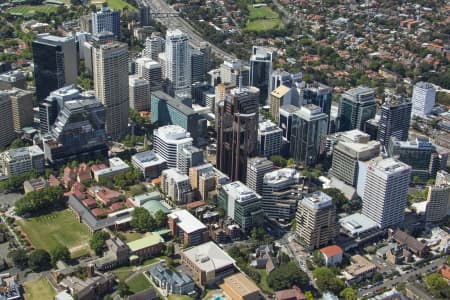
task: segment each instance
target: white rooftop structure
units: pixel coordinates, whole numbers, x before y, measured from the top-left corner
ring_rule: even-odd
[[[159,165],[165,163],[165,160],[160,156],[150,149],[149,151],[146,151],[138,153],[132,156],[132,161],[137,163],[143,168],[147,168],[153,166]]]
[[[168,215],[169,218],[176,218],[178,219],[177,226],[183,230],[183,232],[188,233],[192,233],[201,230],[206,229],[206,226],[194,216],[186,210],[177,210]]]
[[[276,170],[275,170],[264,175],[264,184],[275,185],[289,181],[293,184],[298,182],[302,176],[301,176],[299,172],[292,168],[284,168]]]
[[[372,220],[369,218],[359,213],[355,213],[355,214],[350,215],[340,219],[339,222],[341,227],[342,227],[353,236],[357,236],[364,233],[372,230],[378,227],[377,223]]]
[[[245,202],[248,200],[252,200],[256,198],[261,198],[261,196],[240,181],[234,181],[234,182],[223,185],[222,187],[227,194],[229,198],[234,199],[238,202]]]
[[[317,191],[317,192],[312,193],[305,196],[305,197],[302,201],[305,205],[312,209],[319,210],[327,207],[333,205],[331,197],[325,193],[321,191]]]
[[[183,144],[187,142],[192,141],[192,138],[190,137],[190,133],[180,126],[176,125],[167,125],[165,126],[159,127],[158,129],[154,130],[154,134],[165,140],[167,140],[173,143],[179,144]]]
[[[195,263],[197,267],[206,273],[213,272],[216,270],[219,270],[225,267],[235,264],[235,260],[228,255],[228,254],[213,242],[211,241],[200,245],[186,250],[182,253],[190,260]]]

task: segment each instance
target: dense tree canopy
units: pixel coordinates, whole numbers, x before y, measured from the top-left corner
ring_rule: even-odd
[[[8,254],[8,256],[12,261],[14,265],[15,266],[20,269],[23,269],[27,267],[28,265],[28,259],[26,251],[22,249],[17,249],[10,251]]]
[[[35,272],[39,272],[50,269],[51,265],[51,259],[50,254],[46,251],[42,249],[36,249],[30,253],[28,260],[28,263],[31,269]]]
[[[104,231],[98,231],[94,233],[89,243],[90,247],[97,255],[101,254],[106,241],[107,240],[110,238],[110,234]]]
[[[324,292],[325,291],[330,291],[334,293],[335,294],[340,294],[340,293],[345,287],[345,283],[340,279],[336,277],[336,276],[330,268],[324,267],[319,267],[313,271],[313,275],[315,280],[315,282],[320,291]]]
[[[130,223],[132,227],[139,231],[144,232],[153,231],[156,227],[156,222],[154,218],[152,216],[145,208],[139,207],[135,208],[132,214],[132,218]]]
[[[294,285],[299,285],[302,289],[307,287],[309,283],[309,279],[306,273],[305,273],[293,262],[288,262],[290,263],[283,264],[278,268],[271,272],[268,276],[267,281],[269,286],[275,290],[279,290],[291,288]]]
[[[442,297],[445,299],[450,299],[450,286],[447,282],[442,276],[442,275],[437,273],[433,273],[426,276],[425,277],[425,283],[427,287],[434,295],[438,297]]]
[[[57,245],[55,248],[50,251],[51,261],[51,262],[54,267],[59,260],[66,262],[70,260],[70,252],[68,248],[62,245]]]
[[[25,195],[15,203],[15,210],[17,214],[22,215],[28,213],[32,214],[54,208],[63,204],[63,190],[59,187],[48,187],[43,189],[31,192]]]

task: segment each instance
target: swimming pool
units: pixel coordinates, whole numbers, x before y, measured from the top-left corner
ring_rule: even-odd
[[[213,299],[216,300],[226,300],[221,296],[217,296]]]

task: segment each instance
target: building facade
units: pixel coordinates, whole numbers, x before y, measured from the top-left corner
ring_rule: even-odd
[[[268,120],[258,122],[258,133],[257,140],[258,156],[269,157],[273,155],[279,155],[281,150],[282,142],[282,135],[283,131],[274,123]]]
[[[363,126],[367,120],[374,118],[376,111],[375,93],[373,89],[364,87],[356,87],[358,88],[351,89],[343,93],[340,98],[338,115],[339,121],[339,131],[346,131],[354,129],[364,130]]]
[[[248,159],[247,164],[247,175],[246,182],[247,186],[261,195],[262,191],[264,175],[274,170],[274,166],[273,162],[267,159],[267,157],[255,157]]]
[[[168,30],[166,34],[165,55],[166,60],[165,67],[166,78],[168,82],[167,85],[167,90],[169,94],[173,96],[178,95],[183,98],[186,97],[190,98],[191,72],[191,62],[190,47],[188,41],[189,37],[178,29],[174,30]]]
[[[435,103],[436,99],[436,90],[432,84],[424,82],[417,82],[414,86],[413,90],[412,99],[412,114],[417,116],[422,117],[429,115]]]
[[[0,160],[2,169],[2,173],[6,176],[14,176],[22,174],[33,170],[39,173],[44,173],[44,153],[38,146],[34,145],[35,146],[26,147],[5,151],[0,154]]]
[[[134,76],[129,76],[129,103],[131,108],[137,111],[150,111],[150,85],[148,81],[143,78],[138,77],[133,75]]]
[[[120,38],[120,12],[113,10],[106,6],[103,6],[100,10],[96,12],[92,12],[92,34],[96,34],[104,32],[112,32],[117,40]]]
[[[391,137],[395,137],[397,140],[404,141],[408,140],[408,134],[410,123],[411,115],[412,103],[406,99],[402,98],[394,99],[396,98],[386,99],[386,100],[381,107],[381,117],[379,123],[377,138],[381,144],[387,147],[389,143]]]
[[[154,136],[153,145],[155,153],[162,157],[167,163],[167,168],[176,168],[178,163],[179,154],[182,148],[192,146],[192,142],[193,140],[190,136],[189,132],[177,125],[167,125],[154,130]]]
[[[5,147],[9,145],[16,137],[14,125],[14,120],[12,112],[13,111],[12,102],[10,96],[7,92],[0,91],[0,113],[2,117],[0,119],[0,128],[1,132],[0,137],[0,147]]]
[[[123,137],[126,134],[128,126],[129,102],[128,65],[128,45],[117,42],[110,42],[104,44],[98,45],[94,49],[93,59],[94,61],[94,80],[95,94],[98,100],[104,105],[106,113],[106,120],[105,127],[107,136],[116,139]]]
[[[380,228],[386,228],[400,223],[404,220],[408,191],[410,180],[411,167],[402,162],[392,158],[376,159],[368,165],[367,176],[363,198],[362,214],[375,221]]]

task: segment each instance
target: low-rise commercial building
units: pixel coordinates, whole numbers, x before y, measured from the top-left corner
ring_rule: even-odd
[[[168,225],[171,232],[173,236],[181,239],[185,245],[189,245],[191,246],[200,244],[208,240],[208,231],[206,226],[200,221],[186,210],[179,210],[175,211],[168,215]]]
[[[43,173],[44,169],[44,152],[36,145],[26,147],[9,150],[1,153],[0,156],[0,160],[2,169],[2,173],[7,176],[13,176],[18,175],[34,170],[39,173]]]
[[[163,171],[161,177],[161,188],[163,193],[169,197],[171,201],[177,204],[186,204],[193,201],[193,195],[188,175],[182,174],[177,168],[172,168]]]
[[[134,255],[138,257],[140,261],[147,259],[160,253],[163,247],[164,240],[159,234],[155,233],[150,233],[152,234],[148,234],[142,238],[128,243],[127,244],[130,250],[130,256]]]
[[[238,273],[227,277],[224,279],[224,283],[220,285],[220,287],[228,297],[232,300],[259,300],[261,297],[260,290],[253,282],[253,281],[248,278],[242,273]]]
[[[95,181],[99,182],[101,181],[99,180],[112,178],[120,174],[121,174],[125,173],[131,169],[130,166],[121,159],[117,157],[114,157],[109,159],[109,167],[105,168],[93,169],[92,171]]]
[[[148,273],[151,279],[160,289],[164,291],[165,295],[173,294],[177,294],[186,295],[194,291],[195,283],[191,277],[184,273],[178,272],[167,268],[164,263],[160,263],[152,265],[149,269]]]
[[[320,252],[325,263],[325,266],[332,266],[340,264],[342,262],[343,252],[342,248],[336,245],[331,245],[320,249]]]
[[[146,179],[152,179],[156,178],[160,176],[163,170],[167,168],[167,164],[165,160],[159,155],[152,150],[146,151],[138,153],[132,156],[131,160],[134,167],[140,170]]]
[[[193,276],[194,281],[201,286],[209,286],[214,284],[235,272],[235,260],[232,258],[223,250],[213,242],[212,241],[184,250],[181,254],[181,260],[183,265],[189,269]]]
[[[362,256],[360,255],[355,255],[351,257],[351,265],[346,268],[342,273],[345,279],[348,284],[352,284],[360,281],[366,278],[370,278],[376,271],[377,269],[376,265],[372,263]]]

